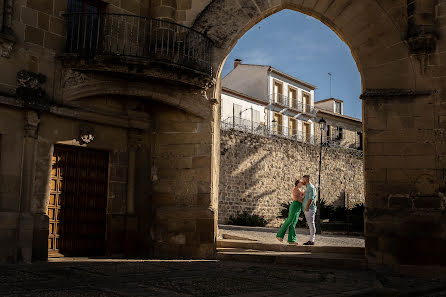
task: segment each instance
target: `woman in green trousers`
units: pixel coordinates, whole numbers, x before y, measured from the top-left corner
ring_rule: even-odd
[[[303,193],[300,189],[303,185],[301,181],[297,180],[295,183],[295,187],[293,190],[293,201],[290,206],[287,220],[284,222],[277,234],[276,237],[280,242],[282,242],[286,232],[288,229],[288,244],[297,244],[296,239],[296,234],[295,227],[298,221],[302,206]]]

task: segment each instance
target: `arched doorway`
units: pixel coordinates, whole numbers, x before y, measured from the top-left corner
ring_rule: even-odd
[[[443,180],[438,174],[444,169],[438,161],[439,154],[432,151],[432,145],[441,141],[434,134],[435,125],[430,118],[439,119],[432,105],[439,103],[439,98],[433,94],[431,78],[425,72],[427,68],[424,63],[427,52],[433,52],[429,37],[420,36],[418,47],[414,46],[412,37],[406,39],[408,27],[413,26],[414,21],[408,21],[407,13],[411,17],[415,11],[404,1],[394,3],[370,0],[366,1],[243,1],[217,0],[209,4],[194,21],[193,28],[208,35],[215,43],[213,65],[219,76],[225,59],[239,38],[260,20],[282,9],[292,9],[313,16],[328,26],[349,45],[362,77],[362,89],[365,148],[364,164],[366,203],[366,252],[369,263],[383,264],[437,264],[446,242],[441,236],[441,229],[427,235],[421,230],[430,228],[434,221],[445,219],[441,212]],[[221,86],[217,84],[214,95],[219,99]],[[431,244],[435,246],[434,250],[427,249]],[[393,13],[398,7],[400,14]],[[435,5],[432,1],[432,14]],[[409,252],[407,245],[412,246]]]

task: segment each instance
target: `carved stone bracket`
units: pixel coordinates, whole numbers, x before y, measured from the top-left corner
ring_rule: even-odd
[[[435,49],[436,43],[438,36],[436,21],[436,0],[408,0],[407,3],[408,29],[407,39],[409,48],[413,54],[424,54],[433,52]]]
[[[421,72],[424,73],[427,66],[427,59],[429,54],[435,51],[437,41],[439,36],[437,26],[436,6],[437,4],[435,0],[408,0],[407,3],[408,30],[406,38],[410,53],[414,54],[417,59],[419,60],[421,68]]]
[[[93,127],[89,125],[84,124],[79,126],[79,142],[82,144],[87,144],[91,143],[94,140],[95,136],[94,129]]]
[[[16,96],[24,102],[24,107],[34,109],[41,110],[45,110],[49,109],[49,99],[44,90],[42,84],[46,82],[46,77],[41,74],[37,74],[26,70],[22,70],[17,73],[17,83]]]
[[[408,97],[429,96],[436,92],[432,90],[421,91],[417,91],[409,89],[366,89],[360,96],[360,98],[364,100],[366,99],[396,97]]]

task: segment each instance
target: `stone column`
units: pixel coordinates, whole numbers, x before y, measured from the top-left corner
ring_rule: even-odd
[[[127,255],[136,253],[135,247],[137,246],[136,242],[138,226],[138,219],[135,213],[135,188],[136,166],[136,157],[138,148],[141,147],[142,138],[143,132],[137,129],[128,129],[128,163],[127,186],[126,214],[126,253]]]
[[[366,254],[369,265],[426,265],[446,265],[444,254],[446,247],[446,219],[443,202],[444,182],[437,173],[444,172],[444,166],[439,161],[439,156],[436,147],[443,142],[442,132],[438,127],[438,117],[435,112],[435,95],[407,90],[368,90],[362,95],[365,142],[364,159],[366,198],[365,224]]]
[[[36,145],[38,132],[38,128],[40,120],[36,111],[27,111],[25,114],[25,135],[23,151],[22,182],[21,192],[22,190],[21,200],[19,224],[18,249],[18,260],[27,263],[31,263],[32,253],[33,229],[33,217],[31,213],[31,201],[33,190],[34,169]]]
[[[33,245],[32,254],[32,261],[46,261],[48,258],[48,242],[49,222],[49,218],[47,214],[48,202],[49,202],[51,182],[52,160],[54,149],[54,145],[50,140],[39,137],[36,149],[34,181],[33,188],[33,193],[31,203],[31,211],[34,217]]]

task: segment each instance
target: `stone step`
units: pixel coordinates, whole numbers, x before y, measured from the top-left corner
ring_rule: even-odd
[[[226,248],[249,249],[263,251],[290,252],[298,252],[321,253],[334,253],[338,254],[359,255],[364,255],[365,251],[363,247],[349,247],[327,246],[318,246],[290,245],[286,243],[266,243],[262,242],[245,240],[241,240],[219,239],[217,242],[217,248]]]
[[[222,248],[217,248],[217,259],[226,261],[247,262],[266,263],[277,264],[298,265],[312,267],[346,269],[367,269],[367,264],[364,256],[332,253],[321,253],[299,252],[285,252],[263,251],[248,249]]]

